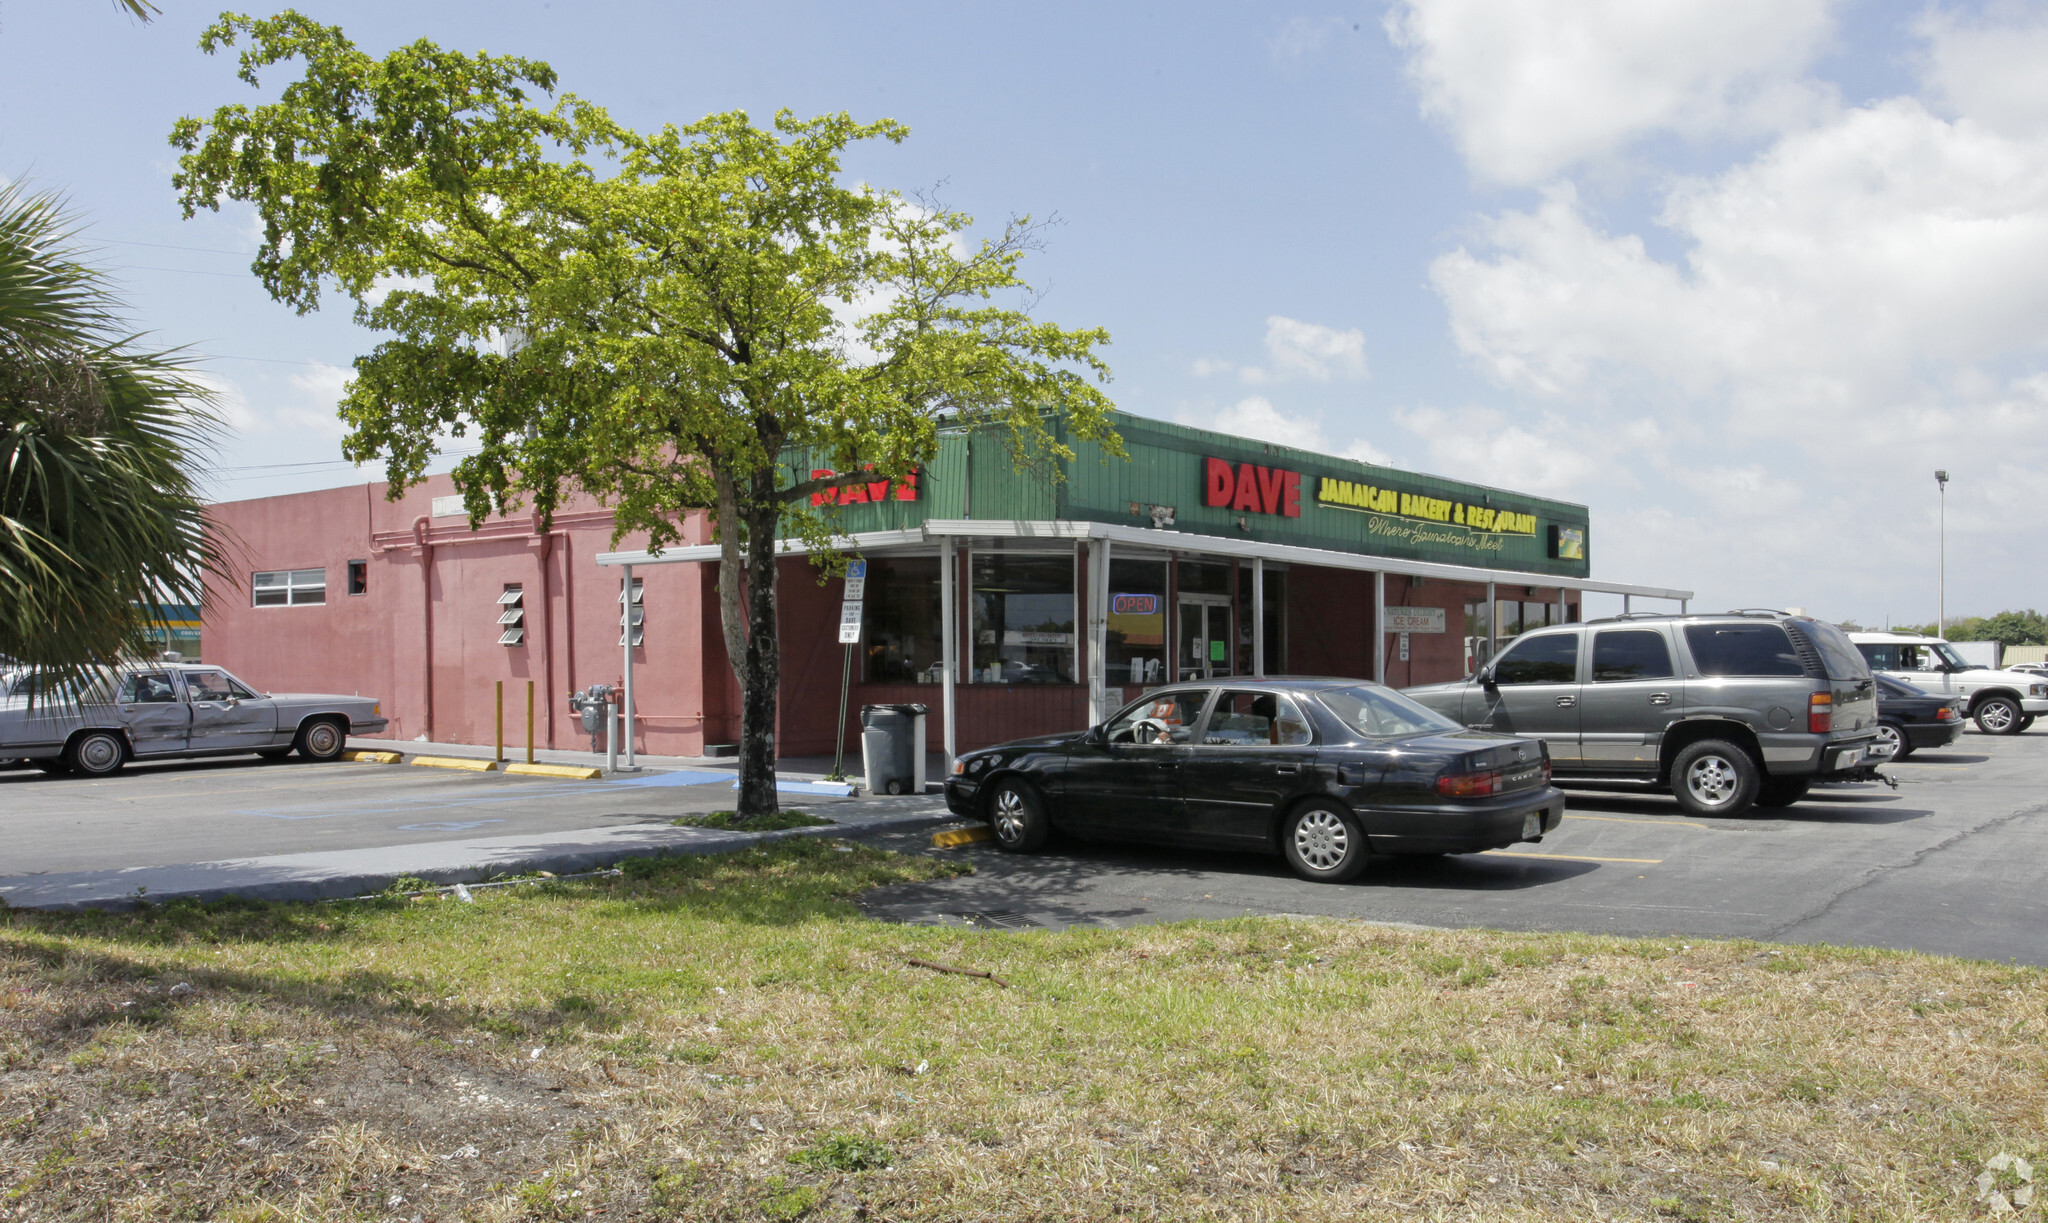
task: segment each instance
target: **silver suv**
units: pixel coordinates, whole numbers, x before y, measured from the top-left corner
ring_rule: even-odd
[[[1876,688],[1865,658],[1838,628],[1817,620],[1767,611],[1716,615],[1635,615],[1529,631],[1470,679],[1404,690],[1409,696],[1471,727],[1545,740],[1558,785],[1578,782],[1668,790],[1692,814],[1731,817],[1756,805],[1786,806],[1803,798],[1812,782],[1876,778]]]

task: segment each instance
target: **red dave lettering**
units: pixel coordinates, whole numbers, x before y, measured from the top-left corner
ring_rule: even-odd
[[[1300,492],[1301,473],[1278,468],[1267,468],[1248,463],[1234,465],[1227,461],[1212,457],[1204,460],[1205,504],[1212,507],[1227,507],[1234,512],[1274,514],[1292,518],[1301,517]]]
[[[888,500],[891,484],[888,480],[821,490],[811,495],[810,502],[811,506],[860,504]],[[918,472],[913,470],[894,481],[894,499],[900,501],[918,501]],[[810,473],[811,478],[828,478],[838,474],[830,469],[813,469]],[[863,470],[872,470],[873,464],[864,465]]]

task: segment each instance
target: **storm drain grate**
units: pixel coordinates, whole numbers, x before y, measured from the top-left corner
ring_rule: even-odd
[[[1023,914],[1007,910],[996,910],[963,913],[958,915],[969,924],[1013,929],[1039,926],[1040,922]]]

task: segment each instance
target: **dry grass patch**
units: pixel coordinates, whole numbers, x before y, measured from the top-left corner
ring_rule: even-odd
[[[1422,934],[1334,922],[1263,920],[1034,935],[890,926],[859,919],[843,899],[866,887],[956,870],[937,861],[803,839],[748,853],[637,866],[626,877],[443,900],[308,907],[176,907],[130,914],[8,915],[0,932],[0,1219],[749,1219],[1958,1218],[2041,1211],[2023,1190],[2048,1146],[2041,972],[1886,952],[1467,932]],[[991,970],[1013,987],[909,966],[912,958]]]

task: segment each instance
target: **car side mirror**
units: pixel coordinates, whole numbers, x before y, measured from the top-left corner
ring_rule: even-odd
[[[1108,740],[1106,725],[1090,726],[1084,737],[1084,741],[1093,744],[1105,744]]]
[[[1490,691],[1498,687],[1494,674],[1490,668],[1481,672],[1477,678],[1479,685]]]

